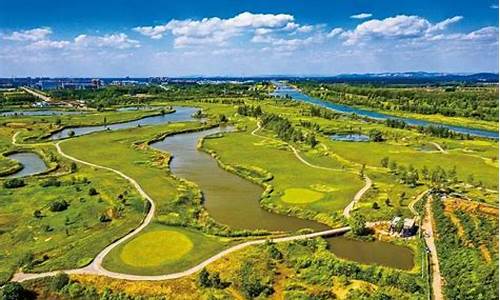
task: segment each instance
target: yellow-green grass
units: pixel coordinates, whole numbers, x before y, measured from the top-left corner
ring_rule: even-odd
[[[193,243],[185,234],[171,230],[157,230],[145,233],[127,243],[122,249],[120,254],[120,258],[125,264],[137,267],[155,267],[166,263],[167,262],[179,260],[188,253],[190,252],[193,247]]]
[[[189,122],[185,123],[177,123],[128,129],[112,132],[104,132],[92,134],[65,141],[60,145],[64,152],[79,159],[118,170],[135,179],[158,206],[158,214],[169,212],[168,206],[172,204],[178,195],[177,188],[179,182],[172,177],[168,171],[168,167],[164,164],[159,166],[154,164],[155,161],[162,158],[158,153],[151,150],[134,148],[132,144],[138,141],[145,141],[151,139],[157,135],[166,132],[171,132],[198,127],[198,123]]]
[[[386,143],[377,143],[373,142],[365,143],[358,143],[334,141],[328,141],[327,144],[332,151],[343,158],[370,166],[381,167],[380,160],[385,157],[402,165],[409,166],[410,164],[419,169],[425,166],[431,170],[438,166],[448,170],[456,167],[459,179],[465,181],[471,173],[476,181],[480,181],[487,187],[496,189],[498,182],[498,168],[487,163],[481,158],[453,151],[447,154],[439,153],[433,153],[418,151],[412,147],[408,147]]]
[[[103,170],[96,170],[83,166],[79,166],[78,172],[58,178],[62,183],[60,187],[55,186],[45,187],[40,186],[40,180],[36,178],[25,179],[26,187],[11,189],[0,188],[0,253],[0,282],[6,281],[15,270],[18,262],[25,253],[33,253],[34,257],[38,262],[32,269],[25,267],[25,271],[43,271],[67,269],[81,267],[88,263],[103,249],[111,242],[124,235],[140,224],[144,214],[144,202],[133,187],[124,179],[111,172]],[[59,212],[53,212],[49,210],[49,204],[56,200],[65,200],[70,204],[66,210]],[[98,217],[103,214],[112,216],[111,222],[100,222]],[[90,187],[97,189],[98,195],[89,196]],[[42,218],[37,218],[33,215],[36,210],[41,210]],[[124,195],[124,200],[117,199],[120,194]],[[88,178],[88,182],[84,182],[84,178]]]
[[[140,275],[159,275],[183,271],[188,269],[219,252],[225,248],[232,244],[229,239],[217,237],[209,236],[199,232],[185,228],[162,225],[157,223],[153,223],[137,236],[112,250],[105,258],[103,262],[103,266],[110,271]],[[148,249],[147,247],[155,247],[158,249]],[[161,238],[157,237],[161,234]]]
[[[251,165],[268,171],[274,176],[270,183],[275,188],[271,196],[274,202],[285,207],[293,207],[298,204],[283,201],[282,197],[287,189],[308,189],[313,185],[323,185],[333,189],[329,192],[325,192],[323,198],[317,201],[300,205],[318,212],[331,213],[342,209],[350,202],[357,191],[364,185],[356,174],[343,171],[335,171],[313,168],[304,164],[287,148],[263,141],[262,137],[251,136],[250,131],[254,129],[255,123],[245,132],[238,132],[227,134],[222,138],[206,140],[203,146],[216,152],[225,164],[234,165]]]
[[[324,195],[323,193],[317,192],[309,189],[299,188],[289,188],[284,191],[284,195],[281,198],[281,200],[287,203],[296,204],[303,204],[315,202],[320,200]]]

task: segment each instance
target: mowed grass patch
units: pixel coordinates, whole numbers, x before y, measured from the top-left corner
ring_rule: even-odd
[[[323,198],[317,201],[303,204],[301,206],[315,211],[329,213],[343,209],[352,199],[355,194],[363,185],[363,181],[355,174],[343,171],[335,171],[313,168],[301,162],[287,147],[272,147],[265,143],[260,143],[264,138],[251,135],[249,131],[256,127],[254,123],[253,126],[248,126],[249,130],[245,132],[226,133],[223,138],[207,139],[204,144],[205,147],[214,151],[219,155],[223,163],[231,165],[251,165],[268,171],[274,176],[270,183],[275,187],[270,200],[285,207],[294,207],[298,204],[283,201],[282,197],[287,189],[302,189],[309,190],[312,185],[324,185],[332,188],[329,192],[325,192]]]
[[[154,267],[163,264],[168,261],[178,260],[189,252],[193,247],[193,243],[185,234],[171,230],[155,230],[141,235],[127,243],[123,248],[120,254],[120,257],[123,262],[129,265],[139,267]]]
[[[324,195],[323,193],[318,192],[307,189],[299,188],[290,188],[285,190],[284,194],[281,198],[281,200],[288,203],[299,204],[303,204],[308,203],[315,202],[321,199]]]
[[[225,248],[233,244],[230,239],[211,236],[206,235],[197,231],[191,230],[181,227],[168,226],[157,223],[153,223],[136,237],[120,245],[114,249],[104,258],[103,265],[108,270],[121,273],[140,275],[159,275],[183,271],[188,269],[219,252]],[[155,246],[155,250],[150,248]]]

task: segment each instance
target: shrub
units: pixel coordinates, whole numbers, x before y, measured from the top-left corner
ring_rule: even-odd
[[[24,186],[25,184],[24,180],[17,178],[11,178],[13,179],[8,179],[3,183],[3,187],[6,188],[16,188]]]
[[[40,183],[40,186],[45,187],[46,187],[54,186],[59,187],[61,184],[62,183],[55,178],[49,178],[49,179]]]
[[[58,212],[66,210],[69,206],[69,204],[64,200],[58,200],[51,202],[49,206],[50,211],[54,212]]]
[[[63,288],[68,284],[70,280],[68,275],[65,273],[61,272],[54,276],[51,281],[51,289],[55,291],[59,291]]]
[[[16,282],[8,282],[3,286],[1,294],[1,299],[4,300],[16,300],[35,299],[30,294],[20,283]]]
[[[89,190],[88,194],[89,196],[93,196],[98,194],[97,190],[95,188],[91,187]]]

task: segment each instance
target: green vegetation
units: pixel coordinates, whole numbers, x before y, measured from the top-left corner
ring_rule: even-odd
[[[449,117],[463,117],[489,121],[498,121],[498,88],[485,86],[459,87],[416,88],[412,87],[382,87],[367,85],[328,84],[306,83],[301,83],[297,85],[303,89],[306,93],[339,103],[350,105],[358,105],[386,111],[400,111],[428,115],[438,114]]]
[[[483,215],[466,213],[462,211],[446,212],[443,204],[440,200],[434,199],[432,205],[433,213],[438,233],[437,246],[441,272],[446,282],[444,288],[445,296],[449,299],[493,299],[498,298],[498,219]]]

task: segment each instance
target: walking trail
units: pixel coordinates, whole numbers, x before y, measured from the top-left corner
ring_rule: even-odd
[[[449,153],[441,147],[438,143],[434,142],[430,142],[430,144],[434,145],[441,153],[445,154]]]
[[[252,245],[264,244],[266,241],[279,242],[284,242],[323,236],[329,236],[341,234],[350,230],[349,226],[307,234],[284,237],[267,239],[263,239],[248,241],[228,248],[194,266],[187,270],[180,272],[154,276],[136,275],[113,272],[105,269],[102,265],[105,256],[112,250],[119,245],[135,236],[150,224],[155,214],[156,207],[153,200],[134,179],[115,169],[99,165],[76,158],[63,152],[60,145],[64,141],[60,141],[54,144],[59,154],[70,160],[96,168],[107,170],[115,173],[129,181],[137,190],[151,205],[150,209],[140,225],[133,231],[112,243],[102,250],[88,266],[82,268],[39,273],[25,273],[21,271],[17,273],[13,276],[12,281],[22,282],[23,281],[51,276],[61,272],[69,274],[88,274],[105,276],[117,279],[140,281],[155,281],[181,278],[198,272],[209,264],[231,253]],[[368,177],[365,177],[366,184],[355,196],[343,212],[346,217],[350,217],[350,211],[356,203],[370,187],[372,183]],[[329,168],[315,165],[308,162],[301,157],[298,152],[292,145],[288,145],[292,150],[297,158],[303,163],[314,168],[338,171],[337,169]],[[258,127],[250,134],[256,136],[272,139],[268,137],[257,135],[256,132],[261,128],[259,123]],[[17,132],[12,138],[13,144],[17,145],[16,140]],[[367,223],[367,226],[373,226],[373,223]]]

